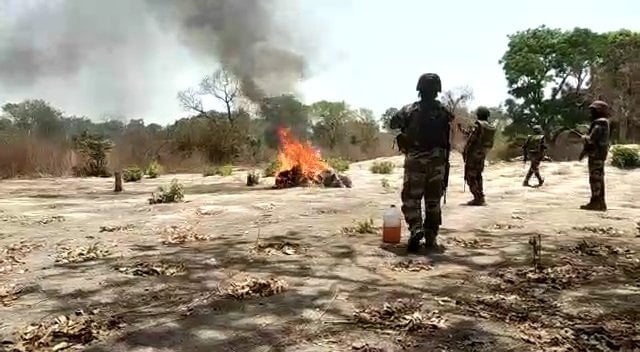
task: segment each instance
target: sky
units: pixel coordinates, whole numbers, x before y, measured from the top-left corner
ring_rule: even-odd
[[[640,31],[640,2],[632,0],[595,1],[591,0],[546,0],[510,2],[499,0],[473,1],[377,0],[281,0],[282,5],[282,21],[296,20],[296,26],[302,26],[304,45],[314,49],[307,59],[309,67],[308,78],[298,84],[298,96],[307,103],[323,99],[345,101],[354,107],[368,107],[378,115],[390,107],[399,107],[416,99],[415,85],[420,74],[433,71],[441,76],[444,90],[465,86],[472,88],[475,97],[470,106],[497,106],[508,97],[506,83],[499,61],[507,46],[507,34],[541,25],[563,28],[586,27],[599,32],[624,28]],[[175,95],[179,90],[196,85],[204,74],[213,71],[214,64],[197,59],[176,40],[156,38],[157,42],[146,55],[152,58],[142,67],[136,67],[136,58],[132,56],[130,64],[122,68],[123,76],[111,89],[116,92],[120,84],[138,85],[150,98],[143,104],[127,105],[121,97],[115,111],[98,111],[94,99],[100,99],[91,94],[92,84],[82,77],[82,71],[74,81],[49,79],[26,89],[12,89],[0,84],[0,103],[28,98],[44,98],[71,115],[85,115],[95,119],[116,114],[130,118],[143,118],[149,123],[167,124],[189,114],[180,108]],[[105,72],[104,80],[109,80],[114,71]],[[14,14],[4,6],[5,18]]]

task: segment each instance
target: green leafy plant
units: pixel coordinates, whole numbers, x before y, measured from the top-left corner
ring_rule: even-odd
[[[395,164],[389,161],[383,161],[381,162],[374,162],[370,168],[370,171],[375,174],[391,174],[395,168]]]
[[[278,160],[274,160],[266,167],[263,173],[264,176],[267,177],[271,177],[275,176],[276,173],[280,167],[280,163]]]
[[[328,158],[326,161],[329,165],[332,168],[337,172],[344,172],[350,169],[350,161],[340,158]]]
[[[631,169],[640,167],[640,151],[635,148],[623,146],[614,146],[612,149],[612,165],[619,168],[626,169]]]
[[[207,166],[203,172],[203,176],[205,177],[214,176],[229,176],[232,174],[233,170],[233,166],[229,164],[222,166]]]
[[[107,160],[106,162],[107,153],[113,148],[113,144],[105,137],[95,134],[91,134],[85,131],[81,134],[73,137],[73,148],[81,153],[87,160],[85,165],[81,167],[74,167],[76,175],[81,176],[104,177],[112,176],[107,169]]]
[[[122,177],[124,182],[135,182],[139,181],[143,178],[144,172],[138,167],[130,167],[123,170],[123,172]]]
[[[149,200],[149,204],[157,204],[168,203],[181,202],[184,198],[184,186],[174,179],[168,187],[163,186],[159,187],[158,192],[153,194]]]
[[[162,166],[158,163],[156,161],[152,161],[148,166],[146,172],[149,178],[157,178],[162,172]]]

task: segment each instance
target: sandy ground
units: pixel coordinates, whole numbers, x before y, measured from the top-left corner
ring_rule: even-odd
[[[27,326],[83,309],[119,317],[123,324],[83,347],[91,351],[470,351],[632,350],[640,347],[640,255],[640,172],[607,168],[607,194],[609,209],[606,213],[582,211],[577,208],[589,198],[585,162],[544,163],[542,170],[547,182],[540,188],[522,188],[523,166],[518,163],[489,165],[484,175],[488,207],[462,206],[471,196],[463,191],[460,159],[454,157],[440,241],[447,246],[444,254],[407,256],[404,244],[393,246],[381,245],[381,233],[362,234],[343,229],[370,218],[380,227],[383,212],[391,203],[398,205],[402,178],[401,158],[388,158],[398,166],[391,175],[370,174],[371,161],[351,165],[352,189],[301,188],[284,190],[271,190],[272,177],[253,188],[244,187],[244,170],[227,177],[203,177],[199,175],[169,175],[126,184],[123,194],[113,194],[111,179],[48,179],[0,181],[0,286],[10,293],[0,300],[0,334],[7,348],[21,340],[17,334]],[[287,288],[268,297],[231,298],[224,294],[246,277],[281,279]],[[186,187],[185,203],[148,205],[149,193],[176,177]],[[184,273],[147,276],[136,275],[119,268],[142,262],[155,263],[162,260],[183,265]],[[105,250],[99,258],[77,263],[55,262],[67,250],[93,244]],[[543,272],[532,269],[530,237],[541,234]],[[202,237],[180,244],[162,243],[171,235],[171,225],[178,234],[198,233]],[[353,314],[369,307],[385,307],[387,313]],[[400,298],[411,308],[399,309],[396,304]],[[413,269],[401,269],[411,259]]]

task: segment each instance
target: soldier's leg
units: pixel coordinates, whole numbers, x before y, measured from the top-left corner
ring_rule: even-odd
[[[590,204],[592,204],[594,209],[599,210],[605,210],[606,208],[605,196],[604,175],[604,160],[592,160],[590,159],[588,163],[589,173],[589,181],[592,195]]]
[[[425,233],[426,245],[428,249],[437,249],[437,244],[436,238],[438,234],[439,228],[442,223],[441,205],[441,201],[444,191],[444,187],[445,163],[444,158],[434,157],[428,165],[427,170],[425,189],[425,220],[423,226]]]
[[[541,185],[544,181],[540,174],[539,169],[541,162],[541,160],[539,159],[534,159],[536,160],[532,160],[532,169],[534,174],[538,181],[539,185]]]
[[[402,204],[402,211],[410,231],[410,236],[408,244],[408,250],[413,252],[418,250],[420,241],[424,235],[422,228],[422,199],[424,195],[425,173],[411,170],[405,167],[403,187],[401,194]]]
[[[530,163],[529,168],[526,175],[524,180],[523,181],[523,186],[529,186],[529,181],[534,172],[533,167],[533,162],[531,159]]]

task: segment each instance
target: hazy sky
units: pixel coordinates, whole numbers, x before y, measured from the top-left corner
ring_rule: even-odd
[[[398,107],[415,99],[415,83],[422,72],[435,72],[441,75],[444,89],[469,85],[474,91],[475,99],[472,105],[498,105],[507,97],[504,76],[498,61],[506,49],[508,33],[544,24],[551,27],[572,28],[577,26],[590,28],[596,31],[607,31],[625,28],[640,31],[640,2],[632,0],[546,0],[511,2],[495,0],[478,1],[374,0],[281,0],[282,3],[295,3],[281,20],[295,16],[305,27],[307,46],[315,47],[313,57],[307,57],[311,72],[310,78],[299,85],[303,101],[310,102],[321,99],[346,101],[353,106],[372,108],[378,115],[391,106]],[[122,69],[127,74],[111,88],[116,91],[119,84],[137,84],[151,96],[147,103],[130,108],[119,106],[120,113],[132,118],[141,117],[149,122],[168,123],[186,114],[179,106],[175,97],[178,90],[197,84],[203,73],[213,70],[211,64],[197,60],[175,40],[164,38],[151,47],[156,52],[146,52],[146,67]],[[45,98],[69,114],[84,115],[97,118],[109,111],[96,111],[90,84],[79,78],[77,82],[48,80],[21,92],[0,85],[0,103],[27,98]],[[139,77],[131,76],[138,69],[147,82],[137,82]],[[130,65],[137,65],[132,56]]]

